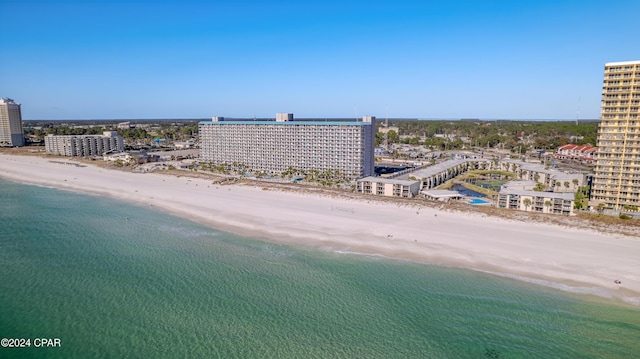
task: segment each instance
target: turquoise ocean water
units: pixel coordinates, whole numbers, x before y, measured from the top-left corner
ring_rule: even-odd
[[[239,237],[162,213],[104,198],[0,181],[0,338],[60,338],[61,348],[0,348],[0,357],[121,358],[129,357],[276,358],[640,358],[640,308],[616,305],[483,273],[387,259],[285,246]]]

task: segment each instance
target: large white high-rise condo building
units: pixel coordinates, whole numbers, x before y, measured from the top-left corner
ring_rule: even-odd
[[[625,62],[614,62],[605,64],[602,98],[602,110],[597,143],[598,150],[592,192],[592,201],[617,210],[634,210],[640,207],[640,91],[640,61],[629,61]]]
[[[364,116],[361,121],[353,120],[294,120],[292,114],[277,114],[275,121],[235,120],[226,120],[221,117],[215,117],[210,121],[199,122],[201,160],[218,165],[225,164],[240,166],[251,171],[278,174],[293,169],[306,172],[314,170],[322,172],[331,171],[338,171],[340,175],[352,179],[374,175],[374,164],[375,116]]]
[[[47,154],[66,156],[78,156],[83,157],[102,156],[107,153],[124,151],[124,141],[122,136],[118,136],[116,131],[104,131],[102,135],[49,135],[45,136],[45,148]]]
[[[18,146],[24,146],[25,142],[22,124],[21,109],[21,105],[10,98],[2,98],[0,101],[0,146],[7,146],[11,147]]]

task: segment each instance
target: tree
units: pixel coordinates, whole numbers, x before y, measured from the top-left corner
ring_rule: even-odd
[[[565,188],[568,190],[570,186],[570,183],[567,181],[565,181],[564,184]]]
[[[532,202],[530,198],[525,198],[524,200],[523,198],[523,203],[525,207],[525,209],[527,212],[529,207],[532,203]]]
[[[483,121],[479,120],[467,121],[459,121],[439,120],[435,121],[403,120],[401,121],[393,121],[393,126],[398,127],[399,131],[409,138],[419,136],[428,138],[436,134],[452,134],[458,137],[466,137],[470,139],[469,143],[479,147],[498,147],[510,148],[512,152],[518,152],[518,146],[522,154],[531,146],[542,149],[554,149],[563,144],[569,143],[571,136],[583,137],[574,140],[576,144],[595,143],[597,137],[598,121],[584,121],[577,124],[573,121],[550,122],[522,121]],[[451,143],[446,148],[455,148],[455,144]],[[528,144],[523,144],[521,139],[526,139]],[[380,137],[376,134],[376,142],[378,143]]]
[[[424,144],[425,147],[434,150],[443,150],[446,146],[446,142],[448,141],[443,138],[437,137],[431,137],[425,139]]]
[[[420,138],[416,136],[417,137],[412,137],[406,140],[407,144],[414,145],[419,145],[420,143]]]
[[[547,209],[547,213],[551,212],[550,211],[550,207],[552,206],[552,202],[550,200],[546,200],[544,203],[544,205]]]
[[[389,130],[387,133],[387,139],[389,143],[398,143],[399,141],[399,137],[398,133],[394,130]]]
[[[576,189],[579,182],[577,179],[573,179],[572,182],[574,186],[574,189]]]
[[[538,181],[533,189],[535,191],[541,192],[545,190],[545,185],[543,183],[539,182]]]

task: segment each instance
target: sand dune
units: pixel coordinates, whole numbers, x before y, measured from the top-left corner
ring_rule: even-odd
[[[620,299],[640,306],[640,239],[550,224],[508,220],[476,213],[451,212],[422,206],[416,207],[388,202],[360,200],[264,189],[243,185],[215,186],[210,180],[155,174],[140,174],[109,170],[92,166],[78,167],[52,163],[46,158],[0,154],[0,176],[10,180],[108,196],[168,211],[180,216],[204,223],[219,229],[278,242],[318,247],[331,250],[365,253],[480,270],[554,286],[562,289]],[[622,280],[622,285],[614,284],[615,279]]]

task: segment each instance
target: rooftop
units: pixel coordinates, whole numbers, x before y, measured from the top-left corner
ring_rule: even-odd
[[[610,62],[605,64],[605,66],[612,66],[625,65],[636,64],[640,64],[640,60],[635,60],[631,61],[615,62]]]
[[[418,181],[414,181],[397,179],[392,179],[380,177],[376,177],[371,176],[363,178],[362,178],[357,181],[364,181],[381,183],[392,184],[398,184],[405,185],[409,186],[419,182]]]
[[[458,198],[463,197],[463,195],[456,191],[446,190],[437,190],[431,189],[429,190],[422,190],[421,193],[430,197],[435,198]]]
[[[344,126],[365,126],[372,125],[372,123],[353,119],[335,119],[321,120],[317,119],[303,120],[282,121],[259,119],[261,120],[245,119],[233,119],[235,120],[212,121],[203,121],[199,122],[199,125],[280,125],[284,126],[301,125],[308,125],[337,126],[335,125]]]
[[[504,159],[501,161],[518,164],[523,170],[533,171],[541,173],[545,173],[551,175],[555,180],[564,179],[570,179],[568,180],[577,179],[582,179],[583,174],[579,173],[567,173],[553,169],[545,169],[543,165],[540,164],[524,162],[519,160],[511,159]]]
[[[402,177],[406,177],[411,176],[418,178],[427,178],[451,168],[455,167],[466,162],[473,162],[484,161],[481,159],[453,159],[440,163],[421,169],[402,175]]]
[[[502,185],[502,189],[503,188],[525,187],[528,186],[533,187],[536,185],[536,181],[523,180],[521,181],[511,181],[507,182]]]
[[[13,99],[6,97],[4,98],[0,98],[0,104],[11,104],[20,105],[13,100]]]

